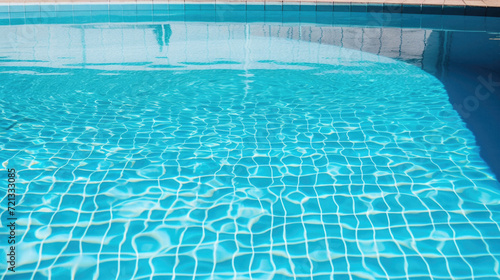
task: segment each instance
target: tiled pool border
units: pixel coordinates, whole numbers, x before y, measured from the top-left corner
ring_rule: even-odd
[[[173,10],[204,10],[227,11],[310,11],[333,12],[352,12],[422,14],[479,16],[500,17],[500,5],[496,6],[468,5],[444,5],[409,3],[367,3],[345,2],[283,2],[279,1],[273,2],[235,2],[203,1],[133,2],[49,2],[32,3],[30,2],[20,3],[0,3],[0,19],[4,18],[8,15],[11,18],[22,18],[21,15],[37,17],[36,13],[41,13],[50,15],[57,12],[78,12],[91,11],[89,12],[124,11],[149,12],[155,14],[161,14]]]

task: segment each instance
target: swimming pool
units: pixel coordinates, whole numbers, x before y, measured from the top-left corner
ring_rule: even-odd
[[[495,65],[496,57],[484,58],[486,67],[472,73],[446,68],[454,63],[455,45],[464,32],[498,53],[498,19],[467,17],[393,15],[378,23],[367,13],[249,13],[242,19],[236,15],[175,11],[160,20],[136,11],[103,18],[72,14],[50,17],[45,24],[14,24],[0,26],[0,66],[2,126],[0,136],[2,168],[16,170],[17,216],[16,273],[9,272],[4,253],[0,258],[3,279],[332,279],[498,279],[500,254],[500,187],[491,166],[481,157],[473,127],[466,102],[461,112],[454,109],[456,81],[498,75],[487,64]],[[477,111],[496,112],[495,95],[490,93],[470,115]],[[3,224],[7,221],[7,195],[1,201]],[[2,230],[0,239],[6,240],[8,232]]]

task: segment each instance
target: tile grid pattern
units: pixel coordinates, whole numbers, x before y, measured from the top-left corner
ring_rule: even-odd
[[[257,1],[209,1],[202,0],[200,1],[96,1],[66,1],[62,2],[28,1],[21,3],[0,2],[0,13],[32,13],[42,11],[59,11],[63,12],[76,11],[114,11],[118,10],[129,11],[156,11],[179,10],[239,10],[302,11],[368,12],[425,14],[463,15],[500,17],[500,1],[479,0],[475,1],[464,0],[452,1],[413,1],[409,0],[383,1],[372,1],[368,0],[352,1]]]
[[[284,217],[285,223],[280,222],[275,223],[281,226],[285,232],[287,227],[279,224],[289,224],[285,221],[289,217],[292,227],[295,223],[304,233],[304,235],[318,233],[318,235],[312,238],[306,238],[310,241],[310,246],[309,243],[301,243],[306,247],[305,251],[310,262],[310,248],[314,249],[312,245],[316,243],[318,240],[321,241],[323,237],[323,232],[321,231],[321,227],[329,227],[329,231],[331,234],[333,226],[342,224],[346,226],[339,227],[342,235],[342,240],[333,239],[331,236],[329,240],[337,240],[331,243],[332,245],[336,244],[343,244],[346,251],[345,256],[345,261],[349,266],[348,256],[356,259],[360,259],[365,264],[375,259],[372,253],[365,248],[361,248],[362,242],[358,243],[355,243],[359,236],[353,237],[353,231],[360,235],[364,232],[373,233],[373,236],[377,235],[379,238],[381,234],[385,229],[379,219],[378,221],[374,216],[384,212],[379,210],[373,212],[365,211],[365,209],[359,207],[359,204],[355,204],[356,201],[359,202],[366,198],[369,193],[364,191],[370,187],[377,189],[376,193],[384,193],[383,189],[392,183],[395,185],[398,181],[393,177],[394,182],[381,182],[377,181],[373,185],[373,180],[366,172],[362,173],[364,177],[358,178],[354,177],[356,173],[360,174],[359,170],[363,170],[365,168],[375,167],[380,172],[384,172],[382,169],[386,168],[393,174],[401,173],[397,166],[394,166],[389,163],[385,165],[376,161],[381,158],[375,154],[369,155],[369,162],[367,163],[359,159],[356,159],[356,155],[345,158],[344,163],[347,159],[349,167],[349,178],[344,181],[341,185],[344,184],[343,187],[349,186],[348,191],[343,193],[340,187],[338,194],[336,189],[332,190],[336,193],[333,195],[328,194],[326,197],[325,192],[320,190],[324,188],[323,184],[318,179],[318,174],[312,184],[316,187],[300,189],[303,191],[309,191],[317,194],[312,196],[314,199],[310,199],[308,205],[313,209],[319,209],[319,211],[313,212],[321,223],[306,223],[304,219],[310,219],[312,213],[307,213],[304,208],[301,208],[299,212],[301,214],[298,218],[296,214],[292,213],[288,216],[284,203],[290,198],[297,202],[301,200],[295,200],[295,196],[301,193],[297,192],[298,188],[296,183],[289,188],[296,188],[295,192],[287,194],[281,192],[277,204],[281,203],[282,207],[285,211],[284,215],[272,212],[271,217],[276,217],[276,221]],[[410,176],[403,176],[409,178],[411,182],[402,187],[401,193],[398,187],[394,190],[398,193],[396,197],[387,195],[380,198],[383,202],[380,204],[387,206],[388,209],[391,204],[402,210],[389,211],[385,212],[388,217],[387,219],[390,221],[389,215],[397,216],[396,215],[402,216],[403,221],[399,226],[395,218],[396,224],[392,227],[395,231],[389,231],[392,236],[392,241],[390,238],[388,243],[393,243],[400,248],[399,249],[405,260],[410,259],[422,259],[425,263],[426,259],[423,257],[428,255],[424,253],[421,255],[419,250],[413,250],[420,254],[411,253],[410,255],[405,253],[408,248],[415,249],[407,244],[399,245],[402,244],[397,242],[399,238],[398,234],[399,230],[407,232],[412,236],[411,240],[419,240],[423,237],[417,236],[419,233],[418,228],[424,226],[426,222],[416,223],[412,223],[412,227],[408,226],[408,220],[415,219],[416,214],[410,209],[405,209],[403,206],[403,200],[410,196],[407,194],[415,194],[418,199],[414,199],[415,204],[425,206],[432,205],[433,196],[425,197],[417,195],[421,193],[413,180]],[[357,119],[363,119],[363,115],[351,114],[350,115],[349,110],[343,111],[335,115],[331,114],[336,110],[318,110],[317,113],[317,118],[312,118],[315,119],[325,121],[331,121],[332,123],[331,127],[335,130],[335,134],[343,136],[335,141],[331,142],[324,138],[313,137],[313,135],[309,132],[297,134],[297,138],[304,144],[303,147],[307,147],[314,154],[318,153],[322,155],[327,155],[323,158],[327,162],[326,166],[331,165],[327,163],[333,164],[337,161],[329,161],[328,155],[332,156],[332,151],[327,148],[336,143],[341,150],[342,155],[347,155],[358,149],[354,146],[361,143],[351,135],[352,131],[348,130],[347,128],[334,125],[333,120],[340,120],[337,122],[347,124],[352,123],[352,118]],[[460,225],[469,225],[472,223],[468,219],[461,222],[457,218],[452,219],[449,215],[457,215],[457,213],[461,216],[466,216],[463,208],[458,209],[456,208],[443,208],[436,200],[435,204],[439,205],[440,209],[432,209],[430,208],[422,210],[422,213],[430,215],[425,215],[426,219],[432,221],[433,228],[435,224],[437,228],[442,227],[450,228],[453,233],[452,237],[442,238],[446,240],[443,244],[453,242],[452,248],[457,248],[459,254],[443,254],[442,248],[438,250],[445,260],[449,260],[450,263],[457,262],[453,259],[462,259],[461,264],[465,264],[464,267],[469,270],[466,277],[458,277],[455,279],[470,279],[469,275],[474,273],[469,263],[463,258],[473,259],[477,257],[470,253],[464,256],[460,251],[460,247],[467,248],[467,246],[463,244],[464,238],[468,237],[464,234],[460,235]],[[267,124],[263,130],[265,130],[264,136],[254,133],[252,135],[253,139],[252,144],[255,143],[256,151],[277,145],[283,147],[282,154],[285,154],[285,146],[288,144],[292,144],[290,139],[284,139],[276,137],[273,130],[273,126],[280,124],[282,131],[279,135],[287,134],[283,130],[287,123],[292,123],[282,120],[277,122],[271,118],[267,118],[266,114],[263,114],[263,111],[266,106],[261,106],[252,110],[252,108],[248,108],[248,111],[256,114],[248,116],[254,121],[246,123],[240,122],[238,118],[234,118],[229,114],[230,123],[238,125],[233,129],[229,129],[230,133],[229,134],[233,136],[233,140],[242,139],[238,138],[239,126],[243,123],[243,130],[248,131],[259,128],[258,124],[262,121]],[[183,130],[190,129],[190,125],[182,122],[181,114],[176,114],[174,109],[173,111],[171,107],[166,106],[159,112],[166,112],[174,122],[179,124],[179,128],[169,132],[173,134],[162,135],[165,137],[154,137],[155,128],[155,122],[139,122],[145,125],[139,129],[139,133],[135,134],[131,137],[130,132],[134,132],[134,127],[132,123],[125,123],[123,132],[116,128],[116,138],[120,139],[117,140],[120,147],[127,147],[128,141],[132,142],[131,148],[136,148],[136,146],[146,145],[155,141],[159,138],[168,138],[169,135],[174,135],[179,134],[179,139],[183,139],[181,145],[190,148],[193,143],[190,142],[188,137],[182,135]],[[147,215],[143,216],[131,226],[130,222],[124,225],[124,233],[123,238],[119,244],[120,253],[118,255],[118,262],[124,264],[117,267],[118,269],[122,268],[124,271],[130,264],[134,264],[135,272],[136,274],[138,267],[151,267],[153,270],[155,266],[148,264],[146,258],[139,258],[139,255],[133,253],[127,245],[127,238],[130,242],[130,236],[139,235],[148,227],[153,227],[155,222],[158,222],[158,217],[154,216],[155,207],[147,210]],[[66,177],[75,179],[85,177],[80,174],[78,177],[77,173],[82,172],[82,168],[87,170],[87,172],[95,172],[95,169],[91,168],[91,166],[83,167],[78,167],[76,164],[81,161],[85,161],[86,158],[96,160],[100,158],[94,154],[92,150],[83,152],[81,149],[76,153],[71,149],[64,150],[66,149],[61,148],[60,152],[56,152],[56,154],[50,158],[50,161],[55,160],[67,159],[66,162],[61,164],[62,167],[57,170],[55,176],[62,178]],[[228,174],[234,174],[234,180],[250,177],[250,176],[242,174],[235,168],[241,164],[243,164],[242,160],[244,158],[244,150],[242,149],[240,154],[230,156],[227,152],[222,151],[217,151],[217,148],[211,149],[206,149],[206,147],[202,146],[202,142],[195,142],[199,146],[195,153],[202,154],[210,150],[211,156],[214,158],[220,159],[224,158],[226,162],[230,161],[233,168],[229,170],[223,170],[222,165],[219,171],[215,172],[214,179],[218,178],[222,180]],[[317,163],[311,165],[311,157],[302,155],[292,157],[298,160],[291,164],[286,164],[291,160],[284,156],[279,158],[282,166],[288,166],[292,170],[295,164],[300,166],[298,173],[292,172],[295,175],[289,177],[305,178],[312,168],[316,167],[321,168],[323,172],[325,167],[320,158]],[[172,275],[183,276],[190,276],[185,274],[179,273],[176,271],[184,271],[180,268],[185,267],[187,263],[183,257],[186,257],[186,253],[180,251],[183,249],[190,248],[189,246],[193,244],[192,240],[189,240],[186,228],[181,228],[182,233],[180,239],[179,246],[177,246],[175,255],[176,259],[176,266],[172,272],[163,272],[163,275],[168,276]],[[70,120],[69,127],[80,127],[85,124],[94,125],[93,119],[95,118],[98,128],[105,130],[107,124],[104,118],[107,116],[100,117],[94,114],[90,114],[86,115],[91,119],[86,119],[85,117],[74,114],[75,119]],[[175,200],[178,205],[182,206],[184,202],[182,200],[190,197],[185,188],[180,186],[171,188],[165,181],[161,182],[159,176],[157,180],[158,189],[162,191],[167,191],[175,192]],[[100,190],[95,191],[92,185],[94,185],[98,182],[104,184],[114,182],[113,178],[106,178],[106,180],[102,180],[98,178],[92,178],[91,183],[83,181],[78,182],[80,183],[86,191],[84,192],[86,196],[95,193],[97,195],[93,197],[96,208],[98,204],[95,200],[97,196],[104,196]],[[110,168],[104,167],[106,174],[104,177],[107,177],[108,171],[115,174],[115,176],[126,179],[131,178],[128,176],[133,176],[135,166],[131,166],[126,164],[115,168]],[[247,159],[251,158],[252,164],[248,166],[254,170],[254,167],[266,167],[267,163],[271,170],[271,163],[273,156],[273,149],[269,149],[267,154],[265,156],[267,160],[264,165],[260,160],[264,156],[260,155],[255,155],[252,157],[246,156]],[[255,263],[255,260],[263,259],[262,254],[263,253],[256,251],[261,249],[260,245],[255,246],[254,241],[252,241],[260,235],[258,231],[255,232],[251,231],[249,235],[251,241],[250,246],[252,250],[251,253],[246,252],[247,254],[251,254],[252,258],[250,263]],[[374,131],[382,131],[378,128],[376,123],[367,124],[364,129],[360,126],[359,132],[363,135],[363,137],[361,142],[366,148],[361,147],[362,150],[369,150],[367,143],[367,137]],[[186,163],[182,161],[182,153],[186,152],[186,150],[180,149],[172,149],[176,154],[175,163],[167,168],[169,170],[178,170],[175,168],[186,167]],[[483,237],[480,232],[476,232],[472,230],[471,235],[477,240],[481,240],[488,248],[487,241],[491,244],[496,244],[490,241],[495,239],[494,235],[497,231],[490,230],[490,235]],[[474,227],[482,223],[486,223],[489,225],[493,225],[493,228],[498,227],[497,223],[493,218],[493,213],[482,210],[476,212],[486,213],[485,220],[477,221],[471,226]],[[57,207],[57,213],[64,205],[64,200],[74,195],[79,190],[71,189],[60,198],[60,201]],[[92,212],[92,208],[87,208],[86,201],[82,200],[79,207],[68,207],[81,210],[79,212],[89,216],[91,211],[93,216],[96,212]],[[208,242],[203,244],[223,249],[225,243],[221,241],[221,234],[217,233],[217,236],[214,242]],[[331,209],[333,204],[338,214],[333,217],[338,217],[338,222],[332,223],[331,219],[332,215],[325,214],[333,212],[329,211],[323,211],[322,205],[327,206]],[[308,130],[313,131],[319,127],[317,123],[313,123],[306,115],[299,121],[304,121]],[[305,279],[310,279],[312,274],[311,270],[307,271],[307,273],[299,273],[295,274],[295,269],[299,269],[297,265],[292,271],[295,278],[302,277]],[[109,262],[110,253],[99,250],[99,256],[102,256],[104,261],[100,271],[106,270],[105,267],[106,262]],[[265,207],[261,206],[267,202],[258,196],[251,197],[256,203],[256,205],[260,204],[259,209],[263,209],[270,208],[273,212],[273,207]],[[92,245],[92,238],[84,238],[85,234],[80,238],[71,240],[71,242],[78,242]],[[122,221],[118,218],[116,220],[114,216],[117,211],[118,212],[116,208],[112,208],[108,211],[101,211],[110,214],[112,220],[116,222],[113,225]],[[214,101],[211,105],[214,109],[223,108],[228,106],[228,103]],[[292,243],[286,243],[287,239],[276,242],[277,246],[285,242],[285,249],[297,247],[297,244]],[[210,133],[210,129],[206,126],[202,125],[201,122],[196,124],[198,124],[200,134],[205,135],[205,132]],[[280,173],[271,175],[272,180],[277,177],[278,177],[280,181],[277,185],[287,185],[283,176],[276,176]],[[434,214],[440,214],[447,212],[448,220],[432,218]],[[222,275],[216,271],[216,267],[215,263],[212,267],[211,274],[205,275],[210,277],[212,279],[217,275]],[[224,114],[217,114],[218,118],[216,118],[218,121],[217,125],[223,126]],[[440,172],[448,172],[445,170],[441,170],[441,165],[445,166],[442,162],[440,163],[435,163],[435,170],[440,170]],[[95,223],[92,223],[93,229],[97,233],[100,225],[100,220]],[[498,249],[492,257],[493,261],[489,263],[497,262],[499,254]],[[44,238],[41,244],[54,244],[54,240],[48,240],[48,238]],[[405,143],[396,143],[395,147],[398,151],[402,151],[406,150],[400,145]],[[298,258],[290,258],[289,260],[291,268],[293,266],[293,262],[300,263]],[[241,261],[233,259],[233,272],[236,276],[237,270],[234,266]],[[131,149],[129,153],[124,154],[124,158],[133,158],[133,149]],[[80,228],[82,224],[81,225],[78,219],[72,226],[73,229]],[[371,222],[370,226],[367,223],[364,227],[360,227],[360,220]],[[160,160],[164,158],[163,155],[168,153],[168,149],[157,152],[161,152]],[[46,173],[35,178],[33,178],[39,181],[43,181]],[[237,226],[234,233],[235,241],[240,233]],[[376,258],[379,262],[379,266],[384,267],[381,263],[382,261],[387,259],[387,257],[380,258]],[[108,236],[108,233],[112,226],[110,221],[107,228],[108,231],[102,236]],[[304,49],[306,54],[314,50],[314,45],[308,49]],[[405,161],[409,161],[410,155],[404,153],[401,157],[406,158]],[[205,228],[208,215],[205,215],[202,227]],[[450,271],[450,266],[452,267],[457,265],[447,264],[443,266]],[[195,38],[199,36],[200,32],[194,32],[191,38]],[[99,137],[94,137],[92,143],[98,144]],[[38,153],[37,157],[41,156],[40,161],[44,162],[43,153]],[[201,243],[197,243],[196,251],[203,249],[200,245],[202,245]],[[423,263],[422,268],[423,270],[427,269],[430,274],[431,270]],[[170,220],[165,216],[162,220],[167,221],[177,221],[175,218]],[[73,175],[66,176],[59,172],[69,172]],[[128,233],[134,227],[139,229],[139,231]],[[351,210],[346,213],[339,212],[339,209]],[[382,271],[379,277],[385,279],[384,274],[388,275]],[[471,182],[473,181],[469,177],[462,173],[460,177],[467,177]],[[41,192],[45,196],[49,196],[51,192]],[[392,279],[406,279],[403,275]],[[45,259],[36,265],[45,265]],[[161,200],[160,199],[164,195],[158,195],[156,202]],[[357,270],[351,267],[347,269],[348,272]],[[79,134],[78,130],[72,130],[72,134]],[[209,212],[207,208],[200,207],[201,210]],[[360,251],[359,255],[355,253],[351,254],[347,253],[348,249],[350,253]],[[233,200],[231,200],[230,205],[238,204]],[[296,109],[300,109],[301,104],[297,103]],[[496,269],[497,274],[492,274],[492,277],[498,276],[498,269]],[[407,127],[406,131],[412,131],[412,127]],[[121,120],[115,119],[115,123],[121,123]],[[408,275],[410,272],[406,269],[404,275]],[[201,155],[198,159],[201,163],[203,159]],[[102,250],[104,242],[99,242]],[[458,193],[453,185],[454,194]],[[175,174],[175,177],[181,177],[181,174]],[[236,194],[236,188],[230,190]],[[270,257],[270,262],[274,263],[274,259]],[[327,198],[330,203],[323,203]],[[54,224],[54,229],[61,225]],[[132,104],[137,104],[141,102],[129,102]],[[251,271],[251,265],[250,264],[247,271]],[[103,186],[103,190],[110,187],[108,186]],[[186,210],[180,207],[179,212]],[[491,222],[487,219],[486,216],[490,216]],[[433,157],[429,157],[429,161],[433,161]],[[348,227],[354,223],[356,227]],[[231,205],[228,212],[228,214],[232,210]],[[410,266],[410,269],[415,269],[415,266]],[[117,273],[116,279],[119,279],[119,273]],[[272,112],[266,113],[271,117]],[[412,206],[412,204],[408,202],[407,206]],[[195,200],[196,201],[200,200],[199,199],[198,195]],[[326,242],[325,247],[328,247],[328,241]],[[316,112],[316,110],[307,110],[312,112]],[[458,194],[456,200],[460,201]],[[237,105],[238,98],[234,101]],[[459,165],[455,170],[460,170]],[[210,34],[216,34],[214,30]],[[233,159],[237,159],[236,163],[234,163]],[[39,213],[33,212],[33,216]],[[335,259],[336,265],[339,259]],[[449,275],[453,275],[453,273],[449,271]],[[384,241],[383,237],[378,240]],[[90,103],[89,107],[93,105],[94,103]],[[73,137],[68,134],[69,139]],[[162,167],[166,167],[165,166],[162,161]],[[223,245],[218,247],[217,247],[219,243]],[[253,278],[257,279],[258,274]],[[489,208],[486,204],[484,208]],[[349,235],[344,238],[344,234]],[[225,274],[221,276],[231,276]],[[73,180],[68,180],[68,182],[75,181]],[[372,181],[371,186],[368,182]],[[126,209],[122,212],[127,213]],[[357,192],[354,192],[358,186]],[[439,192],[436,188],[436,194]],[[473,210],[472,213],[467,214],[475,214]],[[450,220],[455,220],[454,222],[450,222]],[[366,251],[370,252],[367,254],[364,252]],[[326,276],[330,276],[330,274],[326,275],[320,274]],[[177,277],[176,279],[181,279],[181,277]],[[30,186],[34,187],[35,183]],[[106,225],[107,221],[102,224]],[[193,259],[198,262],[197,258]],[[145,41],[144,45],[148,45]],[[494,214],[498,213],[498,209]],[[470,238],[470,242],[474,238]],[[237,247],[239,243],[235,243]],[[373,246],[377,246],[376,242]],[[288,251],[286,255],[290,255]],[[372,267],[373,264],[368,263]],[[92,215],[92,221],[94,222],[93,217]],[[329,222],[325,219],[330,219]],[[233,222],[236,226],[236,221]],[[213,259],[216,259],[215,254]],[[61,262],[64,259],[60,258]],[[158,81],[161,79],[154,79]],[[260,119],[256,116],[262,117]],[[193,211],[195,209],[189,208]],[[140,227],[142,223],[144,226]],[[243,246],[241,250],[243,253]],[[272,189],[270,186],[269,191]],[[158,267],[162,268],[159,264]],[[251,273],[248,274],[252,277]],[[103,278],[104,279],[111,279],[109,278]],[[235,49],[241,49],[240,47]],[[205,111],[201,110],[199,111],[203,112]],[[109,117],[112,117],[111,113]],[[225,129],[221,129],[222,132]],[[89,133],[86,130],[85,133]],[[48,144],[51,141],[47,141]],[[254,151],[251,148],[250,151]],[[259,162],[255,160],[259,159]],[[137,160],[138,163],[141,160]],[[103,170],[99,171],[103,173]],[[235,184],[231,185],[235,187]],[[145,194],[146,197],[149,194]],[[497,207],[494,204],[493,207]],[[374,223],[378,223],[375,226]],[[272,230],[275,227],[271,227]],[[454,230],[455,227],[458,230]],[[172,234],[174,237],[176,234]],[[364,238],[358,238],[362,240]],[[129,251],[126,251],[127,247]],[[240,250],[236,251],[240,253]],[[53,262],[57,262],[57,258],[56,260]],[[389,265],[385,266],[389,268]],[[328,280],[328,277],[324,278]],[[141,279],[147,279],[146,277]],[[219,119],[221,120],[219,124]],[[75,163],[70,163],[72,161]],[[353,187],[351,191],[351,186]],[[86,211],[81,211],[83,209]],[[49,128],[44,129],[48,130]],[[391,203],[395,202],[395,204]],[[352,211],[352,213],[348,212]]]
[[[80,11],[59,11],[53,11],[57,6],[53,6],[51,11],[16,13],[0,13],[0,25],[63,24],[112,23],[134,22],[139,23],[155,22],[156,23],[169,21],[174,22],[184,21],[201,22],[260,22],[264,21],[281,23],[298,22],[305,22],[326,25],[369,27],[369,31],[379,30],[379,26],[400,28],[404,26],[409,28],[457,31],[479,31],[498,32],[498,24],[494,23],[499,19],[495,17],[469,17],[475,20],[475,24],[467,24],[464,16],[442,17],[436,17],[432,15],[424,15],[420,17],[407,17],[403,14],[399,14],[381,18],[379,13],[371,13],[367,15],[363,13],[345,13],[302,11],[263,11],[249,10],[245,11],[227,10],[218,11],[212,10],[185,10],[181,5],[182,11],[178,5],[167,10],[141,11],[136,10]],[[371,52],[381,44],[378,40],[369,45],[365,45],[365,51]],[[384,37],[393,35],[387,35],[393,32],[384,31]],[[386,53],[385,56],[393,57],[392,53]],[[378,37],[383,34],[371,34]],[[421,42],[412,42],[420,46]],[[399,53],[405,50],[400,48]],[[410,35],[408,39],[412,40]]]

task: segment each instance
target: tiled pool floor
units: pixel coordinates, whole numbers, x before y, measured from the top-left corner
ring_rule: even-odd
[[[18,169],[19,195],[19,270],[16,275],[2,274],[3,279],[329,279],[495,279],[500,278],[500,218],[500,185],[480,155],[473,135],[451,105],[442,82],[414,65],[352,48],[348,42],[361,34],[376,34],[356,27],[323,29],[315,24],[286,25],[281,23],[162,22],[155,23],[34,24],[29,34],[23,25],[0,26],[1,33],[13,35],[0,39],[0,90],[2,118],[0,163]],[[433,30],[381,29],[406,43],[399,45],[411,58],[434,40]],[[325,33],[344,41],[311,40]],[[421,44],[407,44],[409,38],[420,38]]]

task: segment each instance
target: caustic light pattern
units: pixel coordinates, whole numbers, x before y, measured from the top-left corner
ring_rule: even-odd
[[[140,25],[38,26],[36,38],[5,40],[0,43],[0,87],[2,126],[0,133],[1,160],[3,167],[17,169],[18,197],[17,274],[6,273],[5,254],[0,255],[3,279],[189,279],[409,279],[496,279],[499,275],[500,245],[500,204],[499,185],[480,156],[473,136],[449,103],[445,89],[436,78],[412,65],[342,47],[256,34],[268,25],[180,23],[157,26]],[[1,27],[20,36],[19,26]]]

